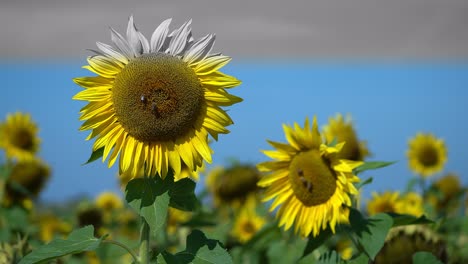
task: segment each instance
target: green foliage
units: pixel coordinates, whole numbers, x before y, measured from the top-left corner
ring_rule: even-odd
[[[171,264],[180,264],[193,263],[195,264],[224,263],[228,264],[233,262],[229,254],[222,246],[217,240],[209,239],[202,232],[198,230],[193,230],[191,234],[187,238],[186,249],[174,255],[171,254],[166,251],[162,252],[157,258],[157,263],[164,264],[164,263]]]
[[[103,156],[104,151],[104,147],[102,147],[97,150],[92,152],[88,160],[88,161],[81,165],[85,165],[95,161],[99,159]]]
[[[381,168],[386,167],[395,163],[397,162],[395,161],[391,162],[377,161],[374,161],[370,162],[366,162],[362,165],[354,169],[354,174],[359,174],[363,172],[368,170],[372,170]]]
[[[413,264],[441,264],[443,263],[439,260],[432,254],[428,252],[418,252],[414,254],[412,258]]]
[[[393,227],[408,225],[419,224],[432,224],[435,222],[425,217],[427,216],[424,215],[420,216],[422,217],[417,217],[410,215],[404,215],[393,213],[386,213],[393,218]]]
[[[267,256],[270,263],[296,263],[299,259],[306,245],[306,240],[302,239],[295,239],[291,241],[284,240],[280,240],[270,241],[270,245],[267,251]],[[287,252],[287,254],[284,253]]]
[[[94,238],[94,230],[93,226],[87,226],[80,229],[76,230],[71,233],[67,239],[58,239],[54,240],[48,244],[42,246],[32,252],[23,258],[18,264],[28,264],[39,263],[43,262],[67,255],[74,254],[86,251],[95,250],[101,244],[103,237],[99,238]]]
[[[344,262],[336,251],[331,251],[325,253],[320,256],[318,261],[315,263],[320,264],[331,264],[344,263]]]
[[[328,227],[324,230],[319,233],[317,237],[313,237],[312,235],[309,236],[308,241],[303,253],[303,256],[306,256],[313,252],[316,249],[325,243],[333,234],[330,228]]]
[[[369,258],[373,260],[385,243],[385,239],[389,231],[393,224],[392,218],[387,214],[382,213],[378,214],[366,219],[362,216],[360,212],[354,209],[351,209],[349,219],[351,226],[352,230],[356,235],[358,244],[362,247],[362,250],[366,253]]]
[[[356,184],[356,188],[359,189],[366,185],[367,185],[373,182],[373,178],[371,177],[367,178],[367,179]]]
[[[5,242],[10,240],[13,233],[20,232],[25,233],[31,231],[31,226],[29,225],[28,214],[26,210],[17,206],[10,208],[0,208],[0,242]]]
[[[150,227],[151,231],[155,234],[164,226],[166,221],[168,208],[170,206],[181,210],[190,211],[196,208],[198,201],[194,193],[195,187],[195,183],[189,179],[183,179],[174,183],[173,173],[169,172],[167,176],[163,179],[158,176],[151,177],[137,178],[132,180],[127,184],[126,191],[126,199],[130,206],[134,209],[146,220]]]

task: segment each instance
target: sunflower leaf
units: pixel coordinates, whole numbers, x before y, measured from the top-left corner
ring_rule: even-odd
[[[367,219],[364,218],[360,212],[355,209],[351,208],[349,218],[352,230],[353,230],[357,237],[357,240],[359,244],[370,259],[373,260],[385,243],[385,239],[389,231],[393,224],[392,217],[384,213],[380,213],[373,216]]]
[[[408,225],[419,224],[431,224],[435,222],[429,219],[424,215],[417,217],[410,215],[391,213],[385,213],[388,214],[393,220],[393,227]]]
[[[171,207],[185,211],[194,211],[199,204],[196,196],[194,191],[196,186],[195,182],[188,178],[184,178],[172,184],[169,190],[169,194],[170,200],[169,204]],[[171,176],[173,181],[173,176],[168,174],[168,176],[166,176],[166,180],[171,180],[167,178]]]
[[[320,246],[324,244],[333,234],[330,228],[328,227],[324,230],[319,233],[318,236],[314,237],[310,236],[309,237],[307,244],[303,252],[303,257],[307,256]]]
[[[54,240],[48,244],[42,246],[33,251],[22,259],[18,264],[24,264],[44,262],[50,260],[67,255],[72,254],[81,253],[81,252],[94,250],[99,247],[104,237],[98,238],[94,238],[94,230],[93,226],[87,226],[80,229],[74,231],[69,235],[67,239],[58,239]]]
[[[157,258],[157,263],[178,264],[186,264],[190,263],[199,264],[232,263],[233,263],[231,257],[228,252],[224,249],[219,241],[207,238],[201,231],[197,230],[193,230],[191,234],[187,238],[186,249],[180,252],[173,255],[165,251],[160,254]]]
[[[149,225],[151,230],[155,235],[165,225],[169,203],[169,184],[161,179],[159,176],[153,177],[137,178],[132,180],[127,184],[126,191],[126,200],[133,209],[136,210],[139,215],[144,218]]]
[[[415,264],[442,264],[442,262],[429,252],[416,252],[412,257],[412,262]]]
[[[369,184],[373,182],[373,178],[371,177],[369,177],[369,178],[363,181],[356,184],[356,188],[359,189],[360,189],[364,186]]]
[[[358,174],[365,171],[370,170],[386,167],[395,163],[397,162],[395,161],[390,162],[378,161],[374,161],[370,162],[366,162],[360,166],[354,169],[354,174]]]
[[[103,156],[104,151],[104,147],[98,149],[94,151],[93,151],[87,162],[81,165],[85,165],[95,161],[99,159]]]
[[[330,251],[323,254],[319,257],[318,264],[329,264],[344,263],[344,261],[340,258],[339,254],[335,251]]]

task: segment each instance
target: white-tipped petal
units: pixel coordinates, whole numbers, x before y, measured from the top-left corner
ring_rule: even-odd
[[[112,41],[123,54],[129,59],[134,57],[134,54],[128,43],[124,37],[112,28],[110,28],[111,30],[111,39]]]
[[[107,44],[99,42],[96,42],[97,47],[103,52],[106,56],[114,58],[123,63],[126,64],[128,63],[128,60],[124,55],[117,51],[111,46]]]
[[[127,41],[135,56],[140,56],[143,52],[143,47],[141,42],[140,41],[140,37],[137,30],[133,20],[133,16],[130,16],[127,28]]]
[[[140,32],[138,32],[141,44],[142,44],[143,49],[143,53],[148,53],[150,52],[150,48],[149,43],[146,37]]]
[[[169,18],[161,23],[156,29],[153,33],[151,39],[151,52],[159,52],[163,46],[168,35],[169,27],[170,24],[173,18]]]
[[[214,34],[210,34],[200,39],[193,44],[191,48],[186,54],[184,57],[184,61],[188,62],[190,64],[198,61],[204,59],[211,50],[215,41],[215,36]]]
[[[169,50],[170,54],[174,55],[178,55],[184,52],[186,47],[187,41],[189,37],[191,31],[190,27],[192,20],[190,20],[186,22],[175,32],[173,37],[169,46]]]

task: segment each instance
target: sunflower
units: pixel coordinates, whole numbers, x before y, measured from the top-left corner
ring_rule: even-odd
[[[45,213],[38,216],[37,218],[39,229],[39,239],[44,242],[49,242],[58,234],[63,237],[73,230],[71,224],[59,218],[53,213]]]
[[[214,202],[217,207],[223,204],[227,204],[235,208],[240,207],[248,198],[256,193],[258,189],[257,183],[260,178],[260,173],[255,166],[248,164],[242,164],[234,164],[226,168],[219,166],[210,171],[206,179],[206,183],[207,187],[214,196]]]
[[[14,203],[30,203],[30,199],[36,199],[50,177],[50,170],[48,165],[36,158],[33,159],[20,161],[13,166],[10,176],[7,181],[6,188],[6,199]]]
[[[97,208],[101,209],[106,212],[110,212],[119,209],[123,208],[123,203],[120,197],[116,194],[112,192],[104,192],[102,193],[96,197],[95,201],[96,205]]]
[[[266,222],[265,218],[260,216],[256,212],[256,199],[252,196],[247,199],[245,204],[239,211],[236,217],[232,231],[232,236],[236,238],[239,242],[244,243],[248,241],[263,227]]]
[[[387,236],[386,241],[384,245],[375,258],[374,263],[412,263],[412,258],[415,253],[423,251],[432,253],[436,257],[443,263],[447,263],[448,259],[447,254],[447,244],[441,239],[439,235],[430,229],[422,225],[410,225],[400,227],[392,228]]]
[[[338,158],[343,159],[353,160],[360,161],[370,154],[364,141],[359,141],[357,134],[354,128],[350,117],[348,115],[345,120],[341,114],[337,114],[335,118],[329,118],[329,123],[323,127],[323,133],[327,142],[331,143],[334,139],[337,142],[346,142],[339,154],[337,154]]]
[[[397,192],[388,192],[388,191],[381,194],[379,194],[375,192],[372,193],[372,200],[370,200],[367,204],[367,210],[369,215],[374,215],[378,213],[390,212],[395,213],[398,211],[397,207],[398,209],[399,198],[400,194]]]
[[[334,146],[328,146],[323,143],[320,135],[315,117],[314,116],[312,129],[307,118],[303,129],[295,122],[294,127],[283,125],[286,138],[289,144],[268,141],[276,150],[262,152],[274,160],[258,164],[259,171],[269,173],[262,177],[258,184],[261,187],[266,187],[264,201],[274,199],[270,211],[281,205],[276,216],[280,218],[279,225],[285,226],[286,231],[295,223],[295,232],[307,237],[312,232],[314,237],[318,235],[320,231],[328,226],[335,232],[335,227],[341,216],[346,214],[347,207],[352,205],[350,195],[356,195],[358,191],[353,184],[359,181],[358,177],[353,174],[353,169],[359,166],[364,162],[338,159],[337,154],[342,150],[344,143],[339,143]]]
[[[33,121],[30,115],[26,113],[16,112],[16,113],[7,115],[5,122],[0,124],[0,148],[5,149],[6,155],[9,158],[15,158],[19,160],[32,160],[39,149],[40,140],[37,135],[38,131],[38,127]]]
[[[188,221],[192,218],[193,213],[191,212],[184,211],[170,207],[169,206],[167,221],[167,232],[172,235],[175,234],[178,229],[181,225],[182,224]]]
[[[443,140],[436,138],[433,134],[428,134],[418,133],[414,138],[409,141],[409,148],[407,154],[409,161],[409,165],[410,169],[417,173],[421,174],[424,178],[432,175],[442,170],[444,165],[447,160],[447,152],[446,147]]]
[[[202,166],[203,160],[211,164],[212,151],[208,144],[208,134],[216,140],[219,134],[229,133],[225,127],[234,123],[222,107],[229,106],[242,101],[242,99],[228,93],[226,89],[238,86],[241,82],[235,78],[218,71],[232,59],[219,53],[210,54],[215,39],[214,35],[210,34],[197,40],[192,39],[191,21],[185,22],[179,29],[169,32],[170,19],[164,21],[157,27],[149,41],[136,28],[133,22],[133,17],[129,17],[126,38],[111,28],[112,46],[98,42],[97,55],[88,58],[89,65],[83,67],[98,75],[91,77],[80,77],[73,80],[85,89],[75,95],[72,99],[90,101],[81,111],[80,120],[85,121],[80,130],[92,130],[87,139],[97,138],[93,146],[93,152],[103,148],[102,161],[108,159],[108,166],[112,167],[119,155],[119,167],[121,172],[130,171],[135,176],[142,167],[146,176],[158,174],[164,178],[170,168],[178,175],[184,165],[193,171]]]
[[[459,177],[453,173],[448,173],[433,183],[427,196],[428,201],[434,208],[443,213],[453,212],[459,205],[459,200],[457,199],[461,194],[463,189],[462,189]]]
[[[423,198],[418,193],[414,192],[409,192],[404,195],[400,199],[397,204],[397,210],[396,212],[400,214],[405,214],[412,215],[416,217],[421,217],[424,213],[424,209]]]

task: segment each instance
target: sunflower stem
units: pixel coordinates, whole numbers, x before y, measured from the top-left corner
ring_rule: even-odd
[[[135,262],[138,262],[138,258],[130,248],[123,244],[117,241],[111,240],[112,239],[110,239],[103,240],[103,243],[106,243],[115,245],[120,247],[124,249],[131,255]]]
[[[150,248],[149,244],[150,238],[150,228],[146,220],[142,217],[142,223],[140,235],[139,259],[139,264],[149,264],[149,252]]]

